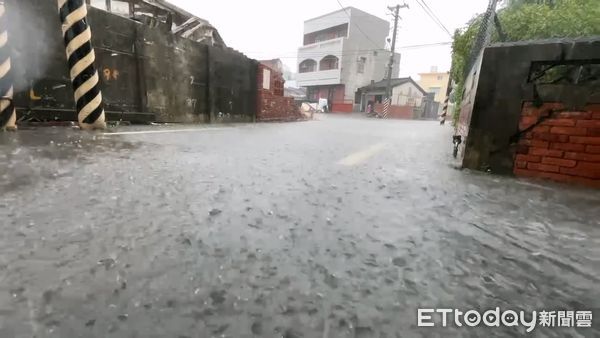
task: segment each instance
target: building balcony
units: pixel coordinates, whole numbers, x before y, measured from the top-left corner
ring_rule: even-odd
[[[332,85],[341,83],[341,71],[338,67],[338,69],[334,69],[302,73],[298,73],[296,79],[297,85],[301,87],[321,85]]]
[[[297,82],[299,86],[330,85],[341,83],[341,61],[345,38],[343,37],[303,46],[298,49],[298,67]]]
[[[341,57],[343,51],[344,43],[347,38],[343,37],[338,38],[306,45],[298,48],[298,62],[302,62],[304,60],[310,58],[314,59],[318,62],[322,58],[327,55],[333,55]]]

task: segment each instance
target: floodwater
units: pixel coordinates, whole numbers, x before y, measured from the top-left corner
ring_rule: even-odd
[[[438,126],[436,122],[373,120],[348,117],[330,117],[319,121],[285,124],[238,125],[170,133],[101,135],[62,128],[45,128],[0,134],[0,337],[374,337],[521,336],[526,327],[417,327],[417,308],[446,308],[483,311],[499,307],[503,310],[593,310],[593,328],[535,328],[534,337],[591,337],[600,335],[600,197],[599,191],[453,169],[451,157],[451,129]],[[172,127],[144,127],[163,131]]]

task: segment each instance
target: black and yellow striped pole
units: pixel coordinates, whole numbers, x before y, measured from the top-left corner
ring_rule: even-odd
[[[389,114],[390,104],[390,98],[385,98],[384,101],[383,111],[381,117],[382,118],[387,118],[388,114]]]
[[[444,101],[442,112],[440,119],[440,123],[441,125],[445,124],[446,119],[447,115],[448,108],[449,102],[449,96],[446,96],[445,100]]]
[[[11,73],[11,64],[10,51],[8,47],[8,34],[7,29],[8,25],[4,1],[0,1],[0,96],[0,130],[16,130],[16,114],[13,102],[13,93],[14,89],[13,84],[13,79]]]
[[[446,95],[443,106],[442,113],[440,117],[440,125],[444,125],[446,121],[448,110],[449,105],[450,95],[452,91],[452,80],[451,76],[449,76],[447,88]]]
[[[66,48],[66,52],[74,94],[79,124],[82,129],[106,129],[105,117],[102,100],[102,95],[99,86],[99,76],[94,65],[95,59],[95,53],[91,43],[91,31],[87,19],[87,9],[85,0],[57,0],[60,18],[62,23],[62,31]]]

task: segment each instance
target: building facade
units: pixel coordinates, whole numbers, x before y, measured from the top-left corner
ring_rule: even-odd
[[[427,94],[412,78],[408,77],[406,78],[395,78],[391,80],[392,94],[391,105],[402,106],[421,107],[424,98]],[[361,111],[365,110],[368,104],[374,104],[383,103],[385,97],[385,93],[387,85],[387,80],[383,80],[358,89],[360,93]]]
[[[303,46],[298,49],[298,69],[297,82],[298,86],[307,88],[307,95],[309,100],[316,101],[323,98],[328,100],[330,111],[348,112],[360,109],[360,95],[357,95],[357,90],[373,81],[381,81],[385,76],[390,52],[385,50],[385,46],[390,27],[387,21],[352,7],[347,8],[305,21]],[[397,54],[392,72],[393,76],[398,75],[400,56]]]
[[[419,84],[426,92],[435,94],[434,100],[438,102],[442,102],[445,100],[449,82],[449,72],[438,72],[437,67],[431,67],[431,71],[427,73],[419,73],[420,77]]]

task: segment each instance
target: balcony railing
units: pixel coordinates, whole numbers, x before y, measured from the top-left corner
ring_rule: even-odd
[[[331,70],[327,70],[319,71],[304,73],[298,73],[296,78],[298,86],[330,85],[337,84],[341,83],[341,69],[333,69]]]

